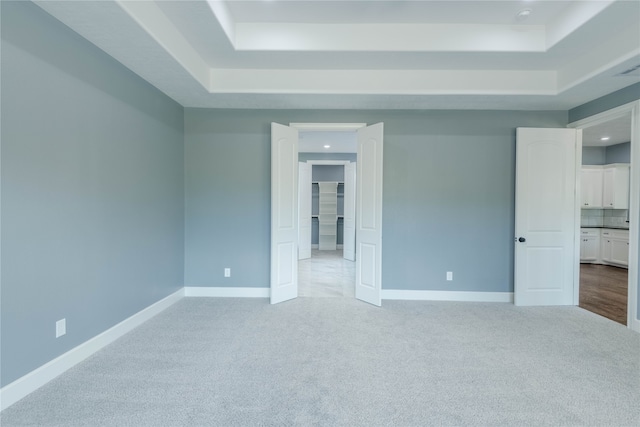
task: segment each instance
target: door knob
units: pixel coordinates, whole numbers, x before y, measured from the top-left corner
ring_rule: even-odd
[[[520,237],[519,236],[518,241],[522,243],[525,242],[526,242],[526,239],[524,237]]]

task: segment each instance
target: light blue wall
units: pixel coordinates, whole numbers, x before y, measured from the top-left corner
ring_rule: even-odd
[[[606,147],[583,147],[582,152],[582,165],[602,165],[606,164]]]
[[[606,147],[605,158],[606,164],[617,163],[630,163],[631,160],[630,155],[630,142],[625,143],[613,145]]]
[[[269,287],[270,161],[270,123],[309,122],[384,122],[385,133],[383,197],[383,289],[411,289],[509,292],[513,290],[514,187],[515,171],[515,128],[519,126],[532,127],[564,127],[567,123],[567,112],[467,111],[388,111],[212,110],[187,108],[185,112],[186,211],[185,284],[193,286]],[[225,265],[240,272],[227,279],[222,277]],[[445,271],[454,271],[455,282],[445,282]]]
[[[344,181],[344,165],[312,165],[312,181],[335,181],[337,182]]]
[[[2,194],[1,385],[7,384],[102,332],[182,287],[184,223],[183,108],[30,2],[2,2],[1,84]],[[67,335],[55,339],[55,322],[63,317],[67,322]]]
[[[568,113],[570,123],[589,117],[614,108],[634,101],[640,99],[640,83],[636,83],[622,89],[591,101],[571,109]]]

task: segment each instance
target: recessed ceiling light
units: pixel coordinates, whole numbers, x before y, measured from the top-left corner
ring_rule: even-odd
[[[324,148],[327,149],[331,147],[330,145],[324,145]]]
[[[532,11],[532,9],[526,8],[528,9],[523,9],[519,11],[516,15],[516,19],[521,21],[526,19],[531,15]]]
[[[611,138],[607,136],[603,137],[601,137],[600,140],[603,141],[607,141]]]

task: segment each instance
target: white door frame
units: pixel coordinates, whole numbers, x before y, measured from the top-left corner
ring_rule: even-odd
[[[631,152],[629,218],[629,253],[627,321],[627,326],[636,332],[640,332],[640,322],[638,318],[638,297],[640,221],[640,100],[638,100],[575,122],[570,123],[567,127],[582,129],[615,119],[630,113],[632,118],[631,131]],[[578,187],[578,195],[580,188],[580,171],[582,160],[582,143],[580,141],[576,161],[579,162],[576,166],[577,175],[576,180]],[[574,289],[574,303],[578,306],[579,298],[579,267]],[[579,235],[580,222],[578,221],[576,227],[576,235]],[[573,261],[579,266],[579,251],[577,251],[577,259]],[[580,215],[579,206],[575,215]]]
[[[311,192],[312,180],[312,166],[304,162],[299,162],[298,171],[298,216],[297,220],[298,224],[298,260],[309,259],[312,254],[312,245],[311,241],[312,233],[312,196]]]
[[[359,129],[368,127],[366,123],[290,123],[289,127],[293,128],[299,131],[356,131]],[[330,162],[341,162],[337,164],[344,164],[348,161],[312,161],[316,164],[332,164]],[[298,193],[296,190],[294,203],[297,207],[298,201]],[[382,217],[382,212],[380,208],[378,212],[375,213],[377,217]],[[298,159],[295,159],[295,165],[298,166]],[[275,254],[270,253],[272,260],[274,255]],[[297,141],[296,146],[297,148]]]
[[[343,132],[350,131],[357,132],[357,130],[366,127],[367,123],[301,123],[292,123],[288,126],[295,128],[299,131],[315,132],[330,131]],[[308,160],[307,163],[312,165],[345,165],[351,162],[346,160]]]

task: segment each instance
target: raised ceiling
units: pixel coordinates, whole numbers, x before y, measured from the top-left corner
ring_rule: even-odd
[[[565,110],[640,81],[640,70],[626,72],[640,65],[640,2],[636,0],[526,1],[341,1],[235,0],[134,1],[106,0],[102,1],[35,1],[38,5],[185,107],[232,108],[313,108],[406,109],[425,108]],[[525,17],[518,14],[527,8],[531,12]]]

